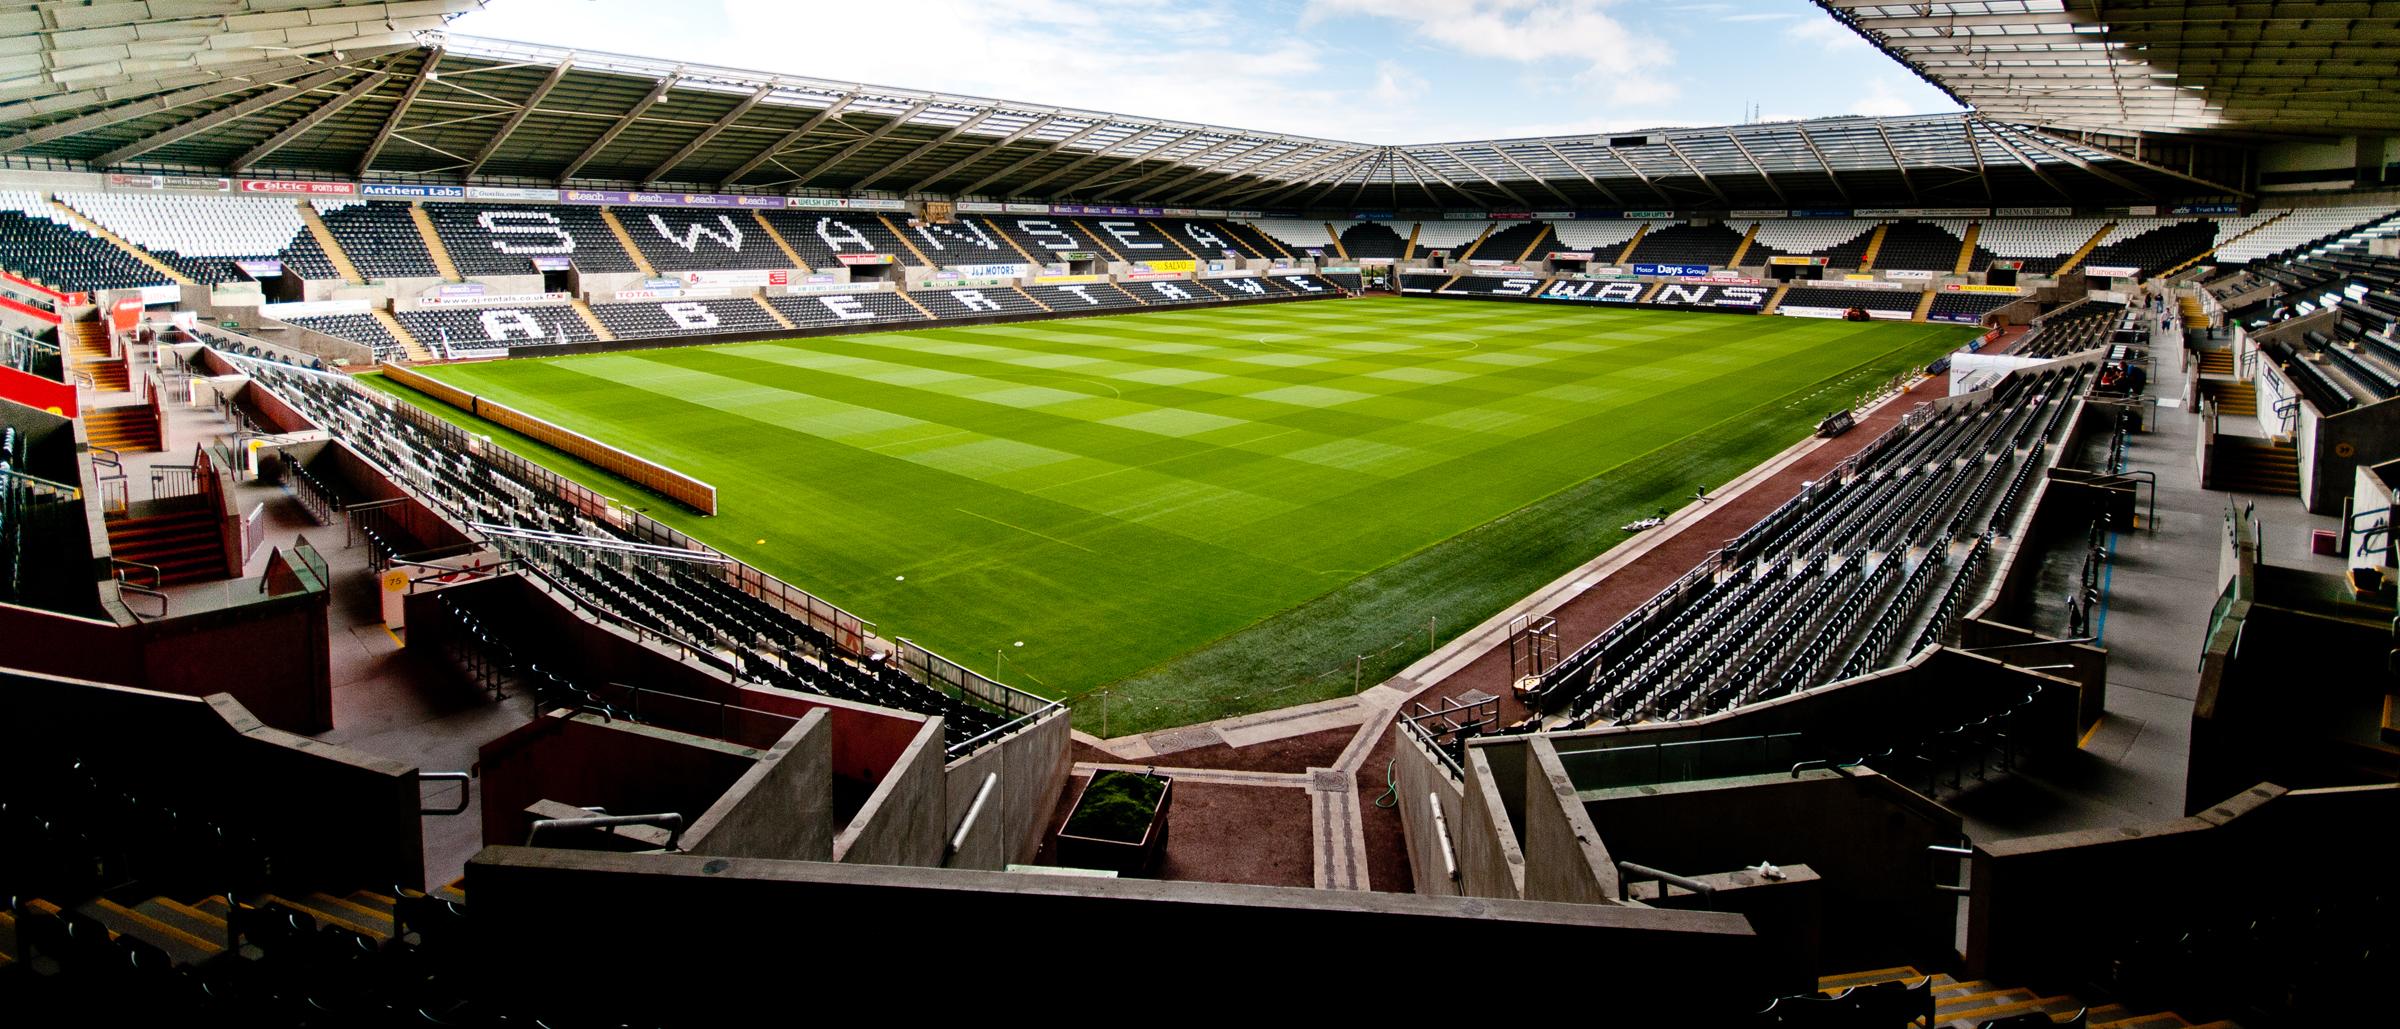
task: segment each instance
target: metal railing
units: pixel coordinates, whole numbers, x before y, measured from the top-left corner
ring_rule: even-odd
[[[663,830],[669,833],[664,849],[671,851],[677,850],[681,835],[685,828],[685,819],[680,813],[664,812],[648,814],[626,815],[598,815],[576,818],[542,819],[534,822],[527,835],[526,846],[538,846],[540,837],[549,832],[639,826],[644,826]]]
[[[420,808],[420,816],[451,816],[464,813],[471,803],[473,773],[466,771],[419,771],[418,778],[420,784],[427,782],[457,782],[462,784],[457,802],[453,806],[441,808]]]
[[[194,466],[184,465],[154,466],[150,469],[150,491],[152,499],[162,500],[196,495],[201,492],[201,470]]]
[[[1658,901],[1667,899],[1669,887],[1680,888],[1699,896],[1704,909],[1714,910],[1716,887],[1701,881],[1628,861],[1617,861],[1619,902],[1630,901],[1630,887],[1636,882],[1653,881],[1659,883]]]

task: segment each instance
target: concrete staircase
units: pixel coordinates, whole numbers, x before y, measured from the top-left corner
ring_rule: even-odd
[[[1758,222],[1753,222],[1749,226],[1737,248],[1726,263],[1727,267],[1740,267],[1748,251],[1754,242],[1760,226]]]
[[[401,345],[403,350],[412,362],[429,362],[438,358],[414,334],[389,311],[379,308],[371,309],[371,314]]]
[[[365,280],[323,220],[313,204],[305,199],[295,199],[296,207],[307,230],[317,243],[343,281],[353,284],[363,284]]]
[[[2112,221],[2103,226],[2096,232],[2056,270],[2056,274],[2063,275],[2077,267],[2094,250],[2113,234],[2118,224]]]
[[[805,273],[813,271],[805,261],[765,217],[763,212],[752,210],[752,214],[756,223],[769,239],[791,260],[793,267]]]
[[[2217,350],[2201,351],[2198,356],[2200,372],[2205,376],[2231,376],[2235,374],[2235,366],[2232,353],[2228,350]]]
[[[640,250],[613,210],[602,206],[600,213],[603,222],[607,226],[642,274],[647,277],[657,277],[655,269]]]
[[[101,409],[84,409],[80,414],[88,444],[121,452],[154,451],[162,449],[161,430],[151,408],[146,403]]]
[[[605,341],[612,341],[617,338],[598,317],[586,301],[580,298],[570,300],[570,306],[598,338]]]
[[[1323,225],[1328,234],[1334,254],[1346,260],[1348,256],[1339,235],[1333,228],[1332,223],[1328,222]],[[1490,232],[1487,226],[1486,235]],[[1477,242],[1481,242],[1480,237]]]
[[[127,360],[109,357],[106,327],[101,321],[64,322],[60,327],[64,344],[63,353],[72,370],[89,375],[93,382],[93,390],[100,392],[122,392],[130,389],[130,374]]]
[[[1496,223],[1487,222],[1481,233],[1462,251],[1453,260],[1462,263],[1474,257],[1477,251],[1493,233],[1496,227]]]
[[[1422,222],[1412,223],[1410,235],[1404,247],[1403,260],[1414,259],[1422,227]]]
[[[1935,299],[1935,293],[1929,290],[1922,293],[1911,320],[1917,323],[1923,323],[1928,321],[1931,308]]]
[[[2220,435],[2217,439],[2207,488],[2223,491],[2298,496],[2300,483],[2296,448],[2289,444]]]
[[[1538,226],[1536,235],[1526,246],[1516,259],[1520,263],[1530,260],[1539,248],[1546,242],[1553,238],[1551,227],[1544,223]]]
[[[1977,1029],[1988,1021],[2038,1014],[2060,1024],[2080,1024],[2090,1029],[2241,1029],[2234,1022],[2219,1020],[2199,1027],[2173,1012],[2142,1013],[2116,1004],[2094,1007],[2072,994],[2050,994],[1978,980],[1962,980],[1936,972],[1927,985],[1934,1001],[1933,1029]],[[1834,996],[1848,990],[1890,983],[1917,984],[1928,978],[1913,967],[1901,967],[1823,977],[1818,981],[1819,992]],[[2085,1020],[2079,1023],[2071,1021],[2080,1012]]]
[[[1890,223],[1882,222],[1877,224],[1867,246],[1862,254],[1859,265],[1859,271],[1873,270],[1881,248],[1888,234]]]
[[[1962,241],[1962,246],[1955,262],[1952,275],[1968,275],[1979,238],[1981,225],[1980,221],[1970,222]]]
[[[458,282],[464,279],[442,241],[429,216],[420,204],[411,204],[410,216],[439,273],[445,281]]]
[[[1623,265],[1631,261],[1633,255],[1646,235],[1650,226],[1649,222],[1643,222],[1637,229],[1634,235],[1629,239],[1618,253],[1612,263]]]
[[[159,584],[169,586],[186,583],[217,580],[229,577],[223,544],[215,514],[200,507],[180,507],[140,516],[109,519],[107,527],[111,555],[120,560],[159,568]]]
[[[2208,391],[2220,414],[2229,417],[2249,417],[2257,414],[2257,397],[2255,385],[2248,382],[2219,382],[2209,384]],[[2208,363],[2204,356],[2202,367],[2203,375],[2210,374]],[[2230,355],[2225,358],[2228,366],[2223,374],[2230,374]]]

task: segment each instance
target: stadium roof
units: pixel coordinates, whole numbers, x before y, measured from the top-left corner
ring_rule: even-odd
[[[1263,208],[1709,209],[1883,206],[2097,205],[2236,193],[2191,174],[2033,129],[1974,115],[1850,118],[1394,147],[532,45],[426,31],[397,46],[378,34],[353,35],[345,46],[238,67],[195,69],[196,83],[166,77],[0,104],[0,156],[20,166],[358,178],[795,193],[840,192]]]
[[[1977,112],[1991,118],[2061,127],[2129,131],[2339,135],[2400,129],[2400,96],[2392,71],[2400,62],[2400,3],[2347,0],[2282,0],[2238,3],[2204,0],[1968,0],[1908,3],[1816,0],[1821,7]]]

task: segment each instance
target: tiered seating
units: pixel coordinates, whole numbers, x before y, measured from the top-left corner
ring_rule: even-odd
[[[1904,659],[1940,640],[1980,581],[1993,535],[2007,533],[2015,521],[2014,495],[2041,464],[2087,374],[2083,370],[2012,376],[1982,402],[1953,408],[1918,426],[1897,428],[1865,449],[1846,477],[1821,484],[1762,519],[1729,543],[1709,574],[1697,571],[1561,662],[1542,682],[1537,705],[1575,724],[1619,724],[1698,717],[1846,678]]]
[[[865,212],[845,212],[838,214],[792,210],[772,210],[764,212],[769,225],[813,268],[840,267],[837,255],[879,254],[893,256],[894,263],[917,266],[924,265],[880,218]],[[1005,263],[1021,263],[1023,258],[1012,256]]]
[[[1868,219],[1830,218],[1824,219],[1782,218],[1760,221],[1751,247],[1744,257],[1745,264],[1764,265],[1773,256],[1826,256],[1828,268],[1856,268],[1877,223]]]
[[[1046,262],[1058,259],[1057,255],[1069,252],[1097,252],[1099,248],[1089,233],[1072,219],[1062,216],[1036,216],[998,215],[987,218],[970,219],[979,222],[987,221],[1006,237],[1038,261]],[[1011,262],[1022,263],[1023,258],[1011,255]],[[1156,245],[1157,240],[1143,240]]]
[[[2270,341],[2260,345],[2260,353],[2280,368],[2297,389],[2322,414],[2335,414],[2347,411],[2359,406],[2361,397],[2331,373],[2316,363],[2302,358],[2292,345],[2281,341]]]
[[[1631,240],[1645,223],[1640,221],[1575,219],[1557,222],[1553,226],[1562,250],[1593,252],[1596,262],[1613,263],[1627,241]]]
[[[1288,296],[1301,291],[1289,283],[1245,276],[1200,280],[1186,285],[1196,286],[1218,297],[1229,300],[1246,300]]]
[[[759,305],[747,297],[592,305],[592,311],[614,336],[623,339],[771,332],[782,329]]]
[[[1253,223],[1258,229],[1273,237],[1296,255],[1305,255],[1305,248],[1316,248],[1332,254],[1332,238],[1326,232],[1326,222],[1317,220],[1281,218],[1262,218]],[[1343,223],[1334,223],[1337,231]]]
[[[28,191],[0,191],[0,267],[62,290],[94,290],[132,288],[168,283],[169,278],[120,248],[76,228],[39,193]]]
[[[2122,304],[2090,301],[2050,313],[2032,333],[2020,339],[2015,353],[2024,356],[2052,358],[2065,356],[2107,345],[2124,309]]]
[[[2047,275],[2053,272],[2109,221],[2096,218],[1997,218],[1984,220],[1978,236],[1978,249],[1970,270],[1981,271],[1988,267],[1987,251],[1992,257],[2022,260],[2025,274]],[[1904,267],[1889,264],[1878,260],[1885,267]],[[1952,223],[1963,229],[1964,222]],[[1951,255],[1956,256],[1955,241]]]
[[[497,307],[473,309],[442,309],[399,312],[396,317],[418,342],[446,357],[450,351],[533,346],[593,341],[599,338],[573,309],[564,305],[536,307]]]
[[[1438,219],[1421,222],[1416,229],[1419,256],[1432,251],[1444,251],[1454,258],[1462,256],[1467,246],[1476,240],[1494,223],[1483,220],[1462,220]]]
[[[1703,264],[1715,267],[1728,265],[1744,234],[1722,224],[1701,225],[1677,224],[1653,228],[1636,247],[1631,259],[1635,263]]]
[[[684,643],[698,659],[715,663],[740,680],[852,699],[943,717],[950,744],[959,745],[1003,724],[1006,718],[919,683],[895,666],[847,653],[816,628],[721,579],[709,583],[710,573],[667,559],[633,559],[578,547],[503,538],[502,547],[589,612]],[[344,380],[248,361],[244,369],[319,425],[345,440],[455,522],[489,524],[591,537],[622,538],[611,526],[588,516],[548,490],[468,453],[456,440],[376,405]]]
[[[993,315],[1038,315],[1043,310],[1023,294],[1010,287],[988,288],[952,290],[930,289],[909,292],[909,296],[940,319],[983,317]]]
[[[628,207],[615,209],[616,218],[656,271],[664,272],[723,270],[772,270],[793,268],[792,261],[758,224],[748,211],[723,211]]]
[[[1092,310],[1134,308],[1142,306],[1134,297],[1111,283],[1091,283],[1087,284],[1041,285],[1025,287],[1025,292],[1054,312],[1071,313]]]
[[[595,207],[539,204],[491,205],[468,203],[429,203],[423,207],[456,268],[465,276],[532,274],[534,257],[569,257],[576,268],[585,272],[624,273],[639,270]]]
[[[799,329],[846,325],[859,326],[924,320],[924,314],[899,294],[891,292],[864,292],[851,294],[820,294],[769,297],[769,303]]]
[[[293,199],[285,197],[196,196],[156,193],[61,192],[58,199],[119,237],[202,283],[242,281],[245,277],[235,266],[236,259],[284,260],[284,253],[308,233]]]
[[[1890,223],[1874,260],[1875,268],[1929,271],[1946,274],[1955,268],[1966,223],[1935,223],[1907,220]],[[1984,252],[1980,239],[1976,258],[1981,260]]]
[[[2017,301],[2020,297],[2002,294],[1937,291],[1928,316],[1929,320],[1979,323],[1984,314]]]
[[[1460,277],[1435,292],[1449,295],[1520,297],[1532,296],[1543,280],[1540,275],[1502,276],[1484,276],[1470,275]]]
[[[1921,292],[1914,290],[1868,289],[1809,286],[1794,286],[1786,294],[1779,307],[1797,307],[1842,309],[1861,308],[1871,311],[1896,311],[1913,313],[1921,298]]]
[[[1025,260],[1002,236],[980,220],[963,219],[949,224],[920,223],[905,229],[908,240],[934,264],[940,266],[972,264],[1021,264]]]
[[[289,324],[366,345],[372,349],[378,361],[390,359],[402,351],[401,345],[378,319],[366,314],[297,316],[281,319]]]
[[[2389,206],[2336,206],[2291,209],[2284,217],[2245,237],[2234,239],[2238,229],[2232,224],[2225,225],[2219,236],[2231,240],[2213,256],[2218,265],[2233,265],[2282,256],[2324,245],[2337,245],[2343,237],[2390,221],[2395,213]],[[2278,212],[2261,211],[2250,219],[2259,220]]]
[[[2120,220],[2117,228],[2103,244],[2093,250],[2083,263],[2084,267],[2135,267],[2145,277],[2157,274],[2205,253],[2216,242],[2217,224],[2203,219],[2126,218]]]
[[[1400,258],[1407,245],[1406,237],[1396,232],[1390,223],[1375,221],[1353,223],[1341,232],[1342,249],[1351,259],[1370,258]]]
[[[440,273],[410,213],[409,203],[371,200],[367,202],[317,200],[311,201],[333,238],[361,275],[369,279],[400,277],[438,277]],[[314,235],[303,235],[313,247]]]
[[[1212,303],[1221,299],[1217,294],[1192,280],[1152,280],[1119,283],[1117,287],[1150,306],[1178,306],[1199,303]]]
[[[1279,256],[1278,252],[1247,226],[1232,222],[1193,218],[1173,218],[1153,221],[1161,231],[1190,249],[1204,261],[1226,257],[1226,251],[1232,251],[1234,257],[1262,258]]]
[[[1092,237],[1103,250],[1113,252],[1127,261],[1190,260],[1195,256],[1162,230],[1145,220],[1113,217],[1082,218],[1079,223],[1089,230],[1086,234]],[[1210,251],[1206,257],[1220,257],[1218,252]]]

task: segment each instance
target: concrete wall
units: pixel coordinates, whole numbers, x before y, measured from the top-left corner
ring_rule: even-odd
[[[1461,876],[1447,891],[1463,895],[1507,899],[1526,899],[1527,870],[1521,831],[1511,820],[1487,754],[1470,750],[1465,759],[1469,777],[1459,806],[1460,812],[1450,823],[1452,842]]]
[[[669,855],[636,855],[494,847],[477,856],[467,871],[480,952],[465,962],[502,992],[545,981],[618,984],[624,988],[554,991],[563,1005],[583,998],[610,1021],[708,1022],[807,1002],[796,983],[834,984],[846,995],[915,1000],[939,989],[995,990],[1018,984],[1036,960],[1083,970],[1116,954],[1150,954],[1154,984],[1114,987],[1193,1006],[1178,982],[1217,984],[1262,982],[1261,946],[1122,947],[1123,940],[1364,944],[1383,954],[1520,955],[1606,980],[1612,1021],[1671,1013],[1683,1024],[1725,1024],[1762,1006],[1768,994],[1760,943],[1741,915],[1413,895]],[[1491,1016],[1494,988],[1445,982],[1345,993],[1345,1018]],[[1060,1003],[1086,1009],[1110,1003],[1080,981]],[[808,942],[828,926],[839,928],[834,946]],[[948,953],[940,940],[971,939],[966,953]]]
[[[197,698],[18,671],[0,670],[0,720],[14,740],[0,766],[43,753],[90,755],[113,773],[143,783],[146,797],[195,817],[215,820],[253,832],[272,855],[278,886],[351,890],[362,886],[423,885],[423,854],[416,768],[269,728],[228,694]]]
[[[2303,458],[2304,500],[2312,514],[2341,515],[2345,498],[2349,498],[2357,472],[2400,457],[2400,403],[2384,401],[2316,420],[2312,444]]]
[[[23,670],[142,688],[191,697],[228,693],[263,723],[293,732],[318,733],[333,729],[329,657],[328,596],[322,591],[258,599],[236,606],[178,615],[170,604],[168,616],[121,626],[110,621],[0,604],[0,640],[42,641],[40,646],[11,648],[4,659]],[[276,646],[260,647],[260,640],[277,640]]]
[[[1454,838],[1467,832],[1462,784],[1423,746],[1396,723],[1389,728],[1404,839],[1415,893],[1434,896],[1455,896],[1461,892],[1461,883],[1451,880],[1444,871],[1456,857],[1455,853],[1447,861],[1440,835],[1432,819],[1437,810]]]
[[[1548,739],[1535,737],[1527,751],[1524,829],[1524,895],[1526,899],[1588,904],[1615,903],[1620,882],[1615,863],[1577,798],[1577,791]]]
[[[837,862],[938,867],[946,856],[949,829],[947,777],[943,759],[943,728],[939,718],[925,722],[902,756],[849,823],[834,839],[832,855]]]
[[[2260,784],[2187,817],[2135,826],[2032,837],[1978,845],[1973,862],[1966,974],[2027,983],[2065,983],[2104,965],[2113,945],[2141,927],[2174,927],[2189,917],[2186,908],[2199,901],[2236,912],[2262,902],[2273,905],[2309,899],[2337,903],[2352,883],[2387,880],[2389,860],[2380,835],[2400,817],[2400,785],[2289,791],[2271,784]],[[2062,925],[2090,930],[2060,932]]]
[[[1823,927],[1824,964],[1811,973],[1946,961],[1954,938],[1955,897],[1932,889],[1934,865],[1926,847],[1958,842],[1962,823],[1957,815],[1870,771],[1851,776],[1816,770],[1797,777],[1779,774],[1591,791],[1579,805],[1617,858],[1685,876],[1711,875],[1763,863],[1809,866],[1823,883],[1822,908],[1835,917]]]
[[[479,748],[485,843],[523,843],[531,823],[524,810],[539,800],[553,800],[581,807],[602,807],[617,815],[675,812],[684,815],[687,825],[714,805],[757,762],[759,750],[625,721],[612,723],[597,714],[569,714],[562,711],[545,714]]]
[[[689,824],[681,845],[686,852],[726,856],[824,861],[831,858],[833,829],[830,725],[822,711],[805,715],[757,759],[718,801]]]
[[[1071,727],[1069,714],[1064,709],[996,741],[988,743],[970,755],[951,762],[946,769],[947,831],[954,832],[965,819],[987,776],[1000,777],[963,849],[949,858],[948,867],[998,870],[1010,863],[1029,863],[1039,849],[1057,805],[1070,768]]]

